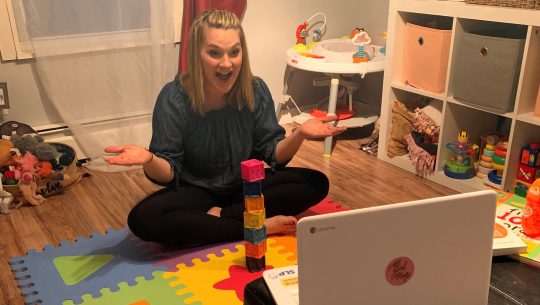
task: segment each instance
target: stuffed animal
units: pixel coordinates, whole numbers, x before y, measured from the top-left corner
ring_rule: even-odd
[[[14,196],[3,188],[3,183],[4,177],[2,173],[0,173],[0,214],[8,214],[10,206],[14,199]],[[12,152],[13,146],[12,142],[6,139],[0,139],[0,167],[2,167],[9,164],[12,157]],[[14,171],[9,171],[8,177],[10,182],[16,183],[14,177]]]
[[[37,180],[44,178],[46,178],[50,176],[52,172],[52,166],[51,162],[47,161],[40,161],[38,165],[38,170],[36,171],[35,176]]]
[[[26,173],[21,176],[21,180],[19,182],[19,189],[22,193],[23,197],[17,207],[20,206],[26,202],[30,203],[32,205],[36,206],[41,204],[46,200],[43,196],[37,193],[38,187],[33,175],[34,174]]]
[[[21,136],[14,134],[16,135],[12,135],[10,139],[13,144],[14,148],[17,148],[23,156],[27,152],[31,152],[35,156],[41,161],[49,161],[58,158],[59,154],[54,146],[44,142],[44,138],[39,135],[25,135]]]
[[[28,151],[22,156],[21,176],[19,182],[19,189],[23,195],[23,202],[26,201],[33,205],[38,205],[42,204],[45,200],[43,196],[37,194],[38,187],[36,181],[35,174],[39,169],[40,162],[37,157],[32,154],[32,153]]]
[[[39,159],[34,155],[30,152],[28,151],[23,154],[22,158],[21,171],[21,175],[25,175],[23,174],[28,173],[33,177],[35,172],[36,172],[40,163]]]
[[[4,139],[0,139],[0,167],[6,165],[9,160],[10,160],[12,156],[11,151],[13,148],[13,144],[10,140]]]
[[[2,180],[2,175],[0,172],[0,213],[4,214],[8,214],[10,206],[14,199],[14,197],[11,193],[6,191],[3,189]]]
[[[5,136],[10,137],[15,134],[20,135],[33,134],[37,134],[37,132],[30,126],[26,124],[15,121],[9,121],[0,125],[0,132],[2,136]]]
[[[19,182],[22,170],[23,157],[17,148],[13,148],[10,150],[11,158],[6,162],[5,166],[9,166],[9,170],[5,172],[5,179],[14,179],[14,180]],[[8,178],[8,173],[9,172],[9,176]],[[14,183],[10,183],[8,184],[12,184]]]

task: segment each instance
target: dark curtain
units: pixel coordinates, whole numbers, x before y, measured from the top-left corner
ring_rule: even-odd
[[[232,12],[240,19],[242,19],[244,13],[247,5],[247,0],[184,0],[181,35],[181,43],[179,63],[179,73],[182,73],[187,70],[187,55],[189,43],[189,28],[195,16],[206,9],[214,8],[227,10]]]

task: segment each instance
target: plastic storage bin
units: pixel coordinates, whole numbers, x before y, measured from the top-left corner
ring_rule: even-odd
[[[455,69],[453,74],[454,98],[469,104],[482,107],[497,113],[504,113],[513,110],[524,48],[524,33],[517,32],[504,34],[500,33],[473,33],[463,32],[456,35],[456,40],[454,52],[454,65]]]
[[[403,82],[418,88],[438,93],[444,92],[445,88],[451,37],[451,30],[430,28],[417,25],[408,22],[405,26],[403,46],[403,55],[402,78]]]

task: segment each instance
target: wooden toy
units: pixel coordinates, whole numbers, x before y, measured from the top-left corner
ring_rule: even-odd
[[[264,225],[260,228],[244,228],[244,240],[253,244],[257,244],[262,242],[266,240],[267,236],[266,230],[266,226]]]
[[[263,210],[264,211],[254,212],[244,212],[244,227],[251,228],[259,228],[263,226],[266,218],[265,217],[265,211]]]
[[[529,183],[529,184],[533,182],[538,178],[540,178],[540,166],[535,166],[535,167],[522,164],[519,164],[518,167],[517,175],[517,179],[523,182]]]
[[[266,269],[265,259],[265,255],[267,251],[266,240],[267,236],[266,232],[265,219],[264,197],[262,193],[262,186],[260,180],[264,179],[264,165],[262,161],[251,159],[241,163],[241,174],[244,181],[244,201],[245,205],[244,218],[244,232],[245,248],[246,266],[250,272],[256,272]]]
[[[540,143],[537,142],[528,144],[521,149],[520,162],[518,165],[516,176],[516,181],[514,187],[514,194],[524,197],[527,195],[527,191],[529,190],[530,184],[540,177],[540,162],[539,158],[540,148]]]
[[[262,186],[261,181],[257,181],[251,182],[243,181],[243,193],[245,197],[260,196],[262,193]]]
[[[522,148],[521,153],[521,164],[527,165],[530,166],[539,166],[540,164],[539,156],[540,150],[540,143],[530,143],[532,144],[526,146]]]
[[[255,244],[252,243],[247,241],[245,243],[246,252],[246,256],[256,258],[260,258],[266,254],[267,249],[266,242],[266,237],[262,242]]]
[[[531,184],[520,181],[516,181],[514,188],[514,193],[517,195],[522,197],[526,197],[527,192]]]
[[[261,161],[255,159],[251,159],[241,163],[241,173],[242,179],[248,182],[252,182],[256,181],[263,180],[265,176],[264,169],[264,163]]]
[[[260,257],[262,258],[257,258],[246,256],[246,264],[250,272],[256,272],[264,270],[266,268],[265,257],[265,256]]]
[[[264,197],[262,194],[261,196],[255,197],[245,197],[244,199],[245,205],[245,209],[248,213],[250,212],[254,212],[256,213],[260,211],[264,210]]]

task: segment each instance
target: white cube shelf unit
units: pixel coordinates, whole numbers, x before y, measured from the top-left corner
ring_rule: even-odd
[[[504,173],[499,189],[513,193],[522,147],[532,142],[540,142],[540,117],[533,115],[540,78],[540,10],[525,9],[467,4],[463,2],[448,1],[390,0],[385,70],[382,99],[378,158],[413,173],[417,172],[407,155],[394,157],[389,157],[386,150],[392,128],[392,103],[397,100],[414,110],[413,102],[422,97],[431,98],[442,110],[441,128],[438,145],[437,157],[434,171],[423,176],[428,179],[460,192],[466,192],[483,189],[487,187],[480,178],[475,177],[468,179],[454,179],[444,175],[444,166],[447,158],[446,143],[455,141],[460,131],[467,131],[471,142],[478,143],[480,136],[486,132],[498,130],[508,134],[508,148]],[[483,29],[501,33],[507,30],[523,32],[524,45],[521,56],[521,68],[517,77],[515,100],[512,100],[513,107],[510,111],[502,113],[454,98],[454,82],[456,70],[455,64],[460,52],[456,50],[456,38],[472,29]],[[426,26],[437,24],[450,25],[452,31],[445,89],[443,93],[435,93],[410,86],[402,81],[402,76],[405,24],[410,23]]]

